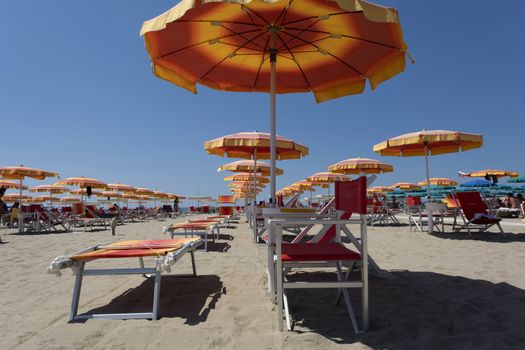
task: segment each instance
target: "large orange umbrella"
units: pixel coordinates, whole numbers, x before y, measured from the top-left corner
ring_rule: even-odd
[[[230,158],[242,158],[254,160],[254,183],[256,183],[256,176],[255,171],[257,167],[257,160],[262,159],[271,159],[270,155],[271,137],[269,133],[257,132],[242,132],[217,138],[204,143],[204,148],[209,154],[213,154],[221,156],[225,155]],[[276,134],[275,150],[277,159],[281,160],[290,159],[300,159],[308,154],[308,148],[294,141],[290,140]],[[270,199],[275,191],[275,183],[271,183],[271,194]]]
[[[393,171],[393,166],[373,159],[358,157],[360,158],[353,158],[344,160],[332,165],[328,167],[329,172],[349,175],[352,174],[358,175],[363,173],[370,174],[378,174]]]
[[[83,196],[88,195],[88,192],[86,188],[81,188],[79,189],[71,190],[68,192],[72,195]],[[94,195],[98,197],[105,197],[102,193],[101,191],[93,190],[91,191],[91,195]]]
[[[386,80],[404,71],[407,46],[404,41],[397,11],[360,0],[347,1],[305,0],[292,2],[274,0],[233,2],[229,0],[201,1],[183,0],[172,9],[143,24],[141,31],[153,66],[153,72],[157,76],[195,93],[197,83],[219,90],[270,93],[271,141],[270,150],[272,169],[276,168],[276,116],[275,93],[313,92],[318,102],[363,92],[367,81],[373,89]],[[276,173],[272,171],[271,182],[275,183]],[[271,199],[275,199],[275,189],[272,185]]]

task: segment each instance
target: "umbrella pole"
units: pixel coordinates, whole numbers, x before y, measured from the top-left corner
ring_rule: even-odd
[[[270,124],[271,138],[270,146],[271,162],[271,170],[270,203],[270,207],[275,207],[276,205],[275,201],[276,197],[276,95],[276,64],[277,50],[275,47],[276,34],[273,32],[270,39],[271,44],[270,55],[270,66],[271,70],[270,79],[270,114],[271,120]]]
[[[426,172],[427,194],[427,202],[428,224],[428,232],[431,233],[433,232],[433,223],[432,210],[430,202],[431,202],[430,185],[430,179],[429,170],[428,155],[429,151],[428,146],[429,145],[425,144],[425,164]]]
[[[257,150],[255,147],[253,155],[254,165],[253,174],[254,178],[254,182],[253,199],[253,203],[254,203],[253,207],[255,208],[257,204],[256,201],[256,184],[257,158]]]
[[[24,232],[23,223],[22,203],[22,185],[23,181],[21,177],[20,181],[20,185],[19,194],[20,195],[19,200],[19,212],[18,229],[18,233],[22,233]]]

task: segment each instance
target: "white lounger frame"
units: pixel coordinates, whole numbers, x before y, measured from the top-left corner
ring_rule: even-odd
[[[148,319],[157,320],[159,313],[160,285],[162,276],[197,276],[194,254],[195,249],[202,244],[201,240],[198,241],[185,243],[181,248],[164,256],[155,258],[155,267],[146,268],[142,257],[139,258],[140,268],[91,269],[86,269],[85,265],[87,261],[75,261],[71,259],[63,257],[58,257],[52,262],[48,272],[60,275],[60,270],[67,268],[71,268],[76,277],[73,292],[71,307],[69,317],[69,322],[90,319],[122,320],[127,319]],[[82,284],[84,276],[125,275],[138,275],[154,275],[154,286],[152,311],[143,313],[118,313],[96,314],[84,314],[78,315],[78,308]],[[180,274],[176,275],[172,274],[163,274],[163,272],[170,272],[173,265],[184,256],[188,252],[190,252],[192,263],[192,274]],[[85,253],[97,250],[98,246],[94,246],[80,252],[75,254]]]
[[[212,242],[215,243],[215,239],[219,237],[219,222],[209,224],[206,229],[194,228],[172,228],[168,226],[163,228],[163,233],[169,233],[172,239],[176,235],[182,235],[186,237],[190,236],[192,237],[195,235],[203,237],[204,241],[204,249],[207,253],[208,249],[208,235],[211,234]]]

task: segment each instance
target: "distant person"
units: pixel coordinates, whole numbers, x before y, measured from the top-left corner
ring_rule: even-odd
[[[511,201],[514,197],[512,193],[508,193],[507,195],[502,201],[503,206],[507,208],[511,208],[512,206],[512,205]]]
[[[519,193],[516,197],[512,196],[510,199],[510,207],[513,209],[521,209],[521,205],[523,201],[523,196],[520,194]]]

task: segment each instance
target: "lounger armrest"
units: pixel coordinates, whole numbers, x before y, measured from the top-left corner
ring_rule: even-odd
[[[61,274],[60,270],[72,267],[74,265],[74,261],[71,259],[67,257],[61,256],[57,256],[51,263],[47,270],[48,275],[49,274],[54,274],[57,276],[61,276]]]

